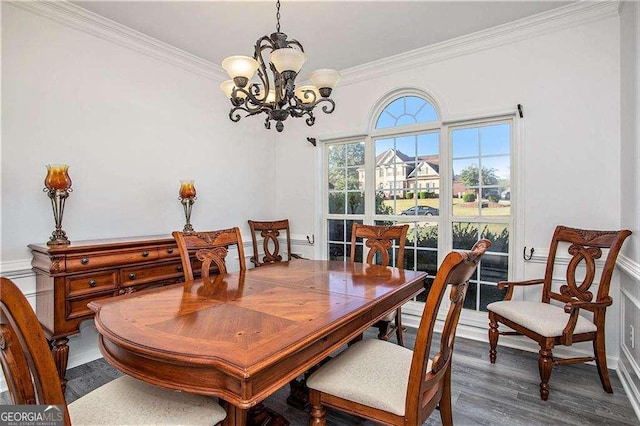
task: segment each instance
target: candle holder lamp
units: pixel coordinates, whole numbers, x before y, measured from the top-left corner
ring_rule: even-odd
[[[50,164],[45,167],[47,167],[47,174],[44,181],[45,187],[43,190],[47,194],[51,201],[55,224],[55,229],[46,245],[52,246],[61,245],[68,245],[70,242],[64,230],[62,230],[62,223],[65,204],[66,200],[72,191],[72,182],[68,172],[69,165],[62,165]]]
[[[183,206],[185,217],[186,222],[182,232],[193,232],[194,229],[190,221],[191,215],[192,207],[196,198],[196,191],[193,180],[182,180],[180,185],[179,196],[180,201]]]

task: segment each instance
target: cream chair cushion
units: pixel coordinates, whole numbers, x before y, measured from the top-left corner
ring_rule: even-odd
[[[147,384],[129,376],[123,376],[98,388],[68,405],[71,421],[74,426],[85,425],[214,425],[222,421],[226,416],[225,410],[211,397],[186,393],[167,389]]]
[[[349,347],[330,361],[321,367],[307,379],[307,386],[312,389],[371,407],[390,412],[399,416],[404,416],[407,387],[413,353],[410,349],[385,341],[373,339],[365,339]]]
[[[526,301],[501,301],[488,304],[487,309],[544,337],[554,337],[561,336],[567,324],[570,315],[564,312],[562,307],[557,306],[546,303]],[[582,316],[578,316],[578,320],[574,332],[576,334],[590,332],[594,332],[598,329],[593,322]]]

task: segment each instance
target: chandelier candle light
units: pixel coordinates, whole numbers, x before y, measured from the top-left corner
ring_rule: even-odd
[[[185,216],[186,222],[182,232],[193,232],[194,228],[190,222],[192,207],[196,198],[196,191],[193,180],[182,180],[181,183],[179,193],[179,198],[184,209]]]
[[[276,4],[277,11],[276,16],[277,22],[276,31],[269,36],[264,36],[257,40],[253,58],[246,56],[233,56],[226,58],[221,64],[231,78],[221,84],[221,88],[233,106],[228,115],[233,122],[238,122],[241,117],[238,111],[244,111],[249,116],[266,113],[265,128],[270,129],[272,120],[276,122],[276,130],[281,133],[284,127],[283,121],[290,117],[301,118],[305,116],[307,125],[312,126],[315,121],[313,110],[320,103],[327,103],[322,108],[323,112],[330,114],[335,110],[335,102],[329,98],[340,77],[338,70],[322,69],[312,72],[309,77],[313,85],[296,87],[295,80],[306,59],[302,45],[297,40],[287,40],[288,35],[280,31],[280,0]],[[256,71],[260,82],[250,83]],[[263,53],[270,51],[268,62],[263,58]],[[267,72],[267,63],[271,73]]]
[[[66,245],[70,244],[65,232],[62,228],[62,224],[65,202],[72,190],[71,186],[72,182],[68,172],[69,165],[48,164],[47,166],[47,174],[44,181],[45,187],[42,191],[46,192],[51,201],[54,216],[55,228],[47,244],[48,246],[62,245]]]

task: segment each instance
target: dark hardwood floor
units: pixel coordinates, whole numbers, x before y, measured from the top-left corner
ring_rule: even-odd
[[[539,380],[536,354],[499,346],[497,365],[491,365],[488,360],[488,344],[457,337],[453,363],[452,401],[454,424],[459,425],[502,425],[509,426],[524,425],[528,426],[541,425],[640,425],[640,420],[636,416],[615,371],[610,371],[614,394],[607,394],[602,390],[595,365],[573,365],[554,367],[550,383],[551,389],[549,400],[545,402],[539,399]],[[67,373],[68,383],[66,393],[68,402],[119,376],[119,372],[106,363],[103,358],[71,369]],[[266,405],[281,413],[291,422],[291,426],[308,425],[308,413],[286,405],[288,388],[279,391],[265,401]],[[371,425],[375,424],[344,413],[329,410],[327,418],[329,425]],[[441,425],[439,414],[436,410],[425,425]],[[405,335],[405,341],[408,346],[413,346],[415,333],[411,328]]]

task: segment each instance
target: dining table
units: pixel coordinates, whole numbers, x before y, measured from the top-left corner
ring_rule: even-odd
[[[324,360],[345,345],[359,338],[368,327],[423,291],[425,272],[341,261],[296,259],[242,271],[234,272],[92,302],[88,306],[95,314],[95,323],[99,336],[99,347],[106,361],[122,372],[148,383],[176,390],[218,397],[227,411],[226,425],[254,424],[249,411],[263,406],[262,401]],[[289,424],[284,420],[270,423],[260,420],[259,424]]]

